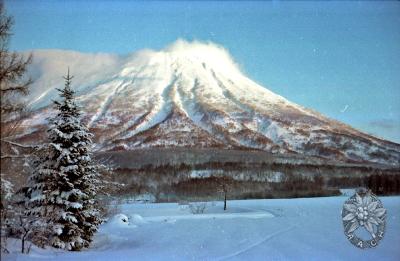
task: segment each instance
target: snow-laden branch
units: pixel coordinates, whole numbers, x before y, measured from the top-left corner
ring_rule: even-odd
[[[11,145],[23,148],[27,148],[34,149],[39,147],[39,145],[26,145],[19,143],[7,140],[1,139],[0,138],[1,142],[7,143]]]
[[[1,155],[1,159],[14,158],[28,158],[33,156],[31,154],[25,155],[14,155],[4,154],[6,155]]]
[[[2,143],[6,143],[12,146],[19,147],[21,148],[35,150],[40,148],[40,145],[27,145],[12,141],[3,139],[0,139],[0,140]],[[11,159],[24,158],[28,158],[33,156],[31,152],[22,154],[21,155],[17,154],[4,154],[2,153],[0,158],[3,159]]]

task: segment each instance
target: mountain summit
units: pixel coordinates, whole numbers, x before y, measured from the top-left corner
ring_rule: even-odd
[[[40,131],[44,120],[52,111],[49,105],[55,93],[54,89],[62,84],[61,77],[68,65],[76,76],[73,82],[84,111],[87,124],[96,134],[96,147],[98,151],[117,150],[133,150],[137,148],[158,147],[182,147],[236,149],[257,149],[277,153],[291,153],[328,158],[341,161],[364,162],[373,162],[398,166],[400,159],[400,145],[373,137],[291,102],[259,85],[244,75],[226,50],[222,47],[211,43],[189,42],[179,40],[170,46],[160,51],[144,50],[125,56],[118,56],[106,54],[84,54],[72,51],[44,50],[34,52],[35,58],[31,73],[36,81],[28,101],[34,109],[32,115],[24,121],[24,126],[30,126],[29,130],[25,129],[26,138]]]

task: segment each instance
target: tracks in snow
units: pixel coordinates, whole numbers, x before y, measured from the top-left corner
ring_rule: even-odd
[[[268,241],[282,234],[290,231],[295,229],[297,226],[295,225],[293,225],[289,227],[288,228],[277,231],[250,245],[233,253],[232,254],[217,258],[216,260],[227,260],[227,259],[236,257],[245,253],[254,248],[259,246]]]

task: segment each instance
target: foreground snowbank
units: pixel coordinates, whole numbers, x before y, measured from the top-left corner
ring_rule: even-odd
[[[30,255],[11,254],[2,256],[2,260],[159,260],[400,260],[400,236],[400,197],[383,197],[382,201],[388,211],[386,236],[376,249],[360,250],[351,245],[344,236],[340,213],[343,203],[348,197],[332,197],[325,198],[229,201],[227,214],[222,209],[222,201],[215,204],[210,203],[203,214],[192,214],[186,207],[175,204],[126,204],[121,206],[121,213],[102,226],[91,248],[81,252],[66,252],[33,248]],[[19,249],[18,241],[13,241],[14,249]]]

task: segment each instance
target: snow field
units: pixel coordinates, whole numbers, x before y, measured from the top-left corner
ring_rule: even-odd
[[[349,243],[344,235],[341,218],[342,206],[347,197],[249,200],[228,201],[228,209],[225,213],[222,208],[223,202],[209,203],[203,214],[192,214],[187,206],[175,203],[153,204],[121,204],[121,212],[100,227],[91,248],[80,252],[67,252],[50,249],[45,250],[33,248],[29,255],[12,254],[4,256],[4,260],[116,260],[310,260],[399,260],[400,253],[400,230],[400,197],[380,197],[387,211],[387,227],[385,237],[375,249],[360,250]],[[16,252],[20,244],[16,240],[9,243]]]

